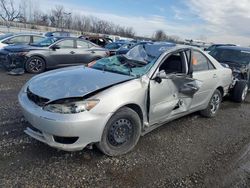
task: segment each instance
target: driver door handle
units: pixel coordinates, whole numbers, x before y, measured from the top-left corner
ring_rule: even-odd
[[[71,51],[70,54],[75,54],[75,52],[73,51]]]

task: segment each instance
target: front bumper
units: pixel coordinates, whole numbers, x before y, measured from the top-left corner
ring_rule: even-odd
[[[77,114],[59,114],[47,112],[37,105],[28,99],[26,92],[21,91],[18,97],[24,117],[36,130],[29,128],[25,129],[25,133],[34,138],[55,148],[67,151],[74,151],[81,150],[89,144],[99,142],[101,138],[103,130],[107,122],[112,115],[112,113],[104,114],[102,113],[98,114],[94,114],[90,112],[85,112]],[[55,137],[66,137],[64,138],[72,137],[76,137],[78,138],[75,142],[70,144],[60,143],[56,141]]]

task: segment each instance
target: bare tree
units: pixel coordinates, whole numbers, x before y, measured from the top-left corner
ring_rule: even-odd
[[[63,19],[64,13],[63,15],[64,9],[64,7],[60,5],[58,5],[53,9],[51,11],[50,21],[51,21],[53,26],[60,28],[64,27],[63,26]]]
[[[0,15],[1,19],[5,22],[7,27],[9,28],[10,26],[10,22],[20,18],[21,17],[20,10],[15,7],[14,4],[13,0],[0,0]]]
[[[153,36],[153,39],[157,41],[162,41],[167,39],[167,36],[163,30],[157,30]]]

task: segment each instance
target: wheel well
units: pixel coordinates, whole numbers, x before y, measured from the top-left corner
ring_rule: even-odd
[[[223,86],[222,88],[221,86],[217,88],[220,92],[223,98],[224,95],[224,91]]]
[[[143,113],[139,105],[135,104],[129,104],[125,106],[135,111],[139,116],[141,121],[141,125],[143,125]]]

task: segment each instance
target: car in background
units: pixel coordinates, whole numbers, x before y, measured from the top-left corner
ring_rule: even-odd
[[[226,67],[229,67],[233,72],[234,78],[237,80],[245,80],[247,84],[241,83],[246,86],[245,87],[246,92],[250,86],[250,48],[235,46],[222,46],[214,49],[209,53],[212,56],[219,62]],[[239,92],[241,91],[237,91],[235,92]]]
[[[208,53],[213,50],[217,48],[217,47],[226,46],[237,46],[234,44],[214,44],[208,47],[209,48],[204,48],[204,51],[207,51]]]
[[[23,46],[11,46],[7,47],[0,51],[0,55],[1,53],[5,54],[5,67],[13,69],[14,68],[24,68],[27,72],[32,73],[40,73],[45,71],[46,69],[51,68],[83,64],[87,64],[95,60],[100,59],[109,55],[109,51],[98,46],[88,41],[82,39],[71,37],[52,37],[31,45]]]
[[[71,36],[70,32],[62,31],[55,31],[53,32],[48,32],[44,34],[44,36],[49,37],[70,37]]]
[[[116,55],[126,54],[129,50],[138,45],[149,44],[153,44],[153,42],[143,41],[139,42],[130,42],[126,44],[125,44],[119,48],[116,52]]]
[[[106,45],[105,44],[105,48],[109,50],[111,56],[116,54],[116,51],[122,46],[128,43],[127,41],[120,41],[116,42],[110,43]]]
[[[83,39],[91,41],[93,43],[98,45],[99,46],[104,47],[108,44],[112,43],[113,41],[113,40],[107,37],[95,36],[89,36],[83,37],[85,36],[81,36],[78,38],[83,38]]]
[[[8,33],[10,34],[5,34],[0,36],[0,49],[1,49],[6,46],[11,45],[30,44],[41,40],[45,38],[46,37],[38,34],[24,34],[26,33],[18,34],[14,34]]]
[[[141,136],[172,120],[176,119],[199,110],[204,117],[215,117],[221,105],[222,98],[228,94],[232,79],[232,71],[224,67],[208,54],[196,48],[185,46],[175,46],[157,43],[153,44],[139,45],[133,48],[125,55],[113,56],[96,61],[87,67],[80,66],[51,71],[34,77],[24,85],[18,97],[21,108],[26,119],[31,124],[24,132],[34,138],[52,147],[67,151],[81,150],[89,144],[95,144],[105,155],[114,156],[125,154],[133,149]]]

